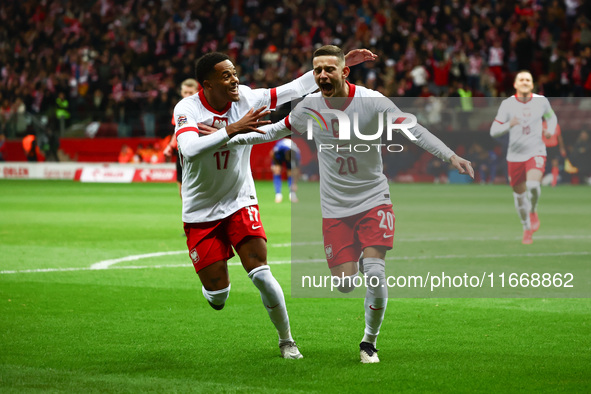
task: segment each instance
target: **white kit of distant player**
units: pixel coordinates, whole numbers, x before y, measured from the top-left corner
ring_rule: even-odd
[[[502,126],[509,122],[514,117],[519,118],[519,124],[509,128],[509,144],[507,154],[507,161],[514,162],[524,162],[533,157],[540,156],[546,156],[546,148],[542,139],[543,121],[547,116],[552,122],[552,117],[546,114],[553,114],[551,106],[547,98],[541,95],[531,93],[531,97],[525,102],[520,101],[515,95],[503,100],[494,121]],[[554,129],[549,125],[548,130],[555,130],[556,124],[556,118],[554,115]],[[494,133],[494,137],[498,136],[502,133]]]
[[[540,223],[537,212],[537,207],[541,192],[540,183],[545,170],[546,158],[546,147],[542,138],[542,133],[549,137],[555,133],[557,122],[557,118],[547,98],[533,93],[533,77],[529,71],[519,71],[516,76],[514,83],[516,94],[504,100],[501,104],[490,130],[491,137],[499,137],[505,134],[509,133],[509,142],[507,154],[508,172],[510,184],[513,189],[514,203],[523,227],[523,244],[533,244],[533,233],[539,229]],[[543,124],[544,119],[547,124],[545,130]]]

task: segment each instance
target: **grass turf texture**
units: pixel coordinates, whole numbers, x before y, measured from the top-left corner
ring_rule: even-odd
[[[290,264],[274,264],[271,269],[285,290],[293,332],[305,358],[298,361],[280,359],[275,333],[256,290],[240,266],[231,265],[232,292],[224,310],[216,313],[201,296],[200,285],[185,253],[116,263],[106,270],[87,270],[93,263],[133,255],[186,250],[180,222],[180,201],[174,184],[137,184],[113,185],[42,181],[0,181],[0,271],[65,268],[79,269],[73,271],[0,273],[0,392],[44,391],[91,392],[149,391],[166,392],[303,392],[418,391],[550,391],[591,392],[591,304],[590,299],[390,299],[379,342],[381,364],[360,365],[357,348],[363,332],[363,302],[359,299],[311,299],[290,297]],[[589,252],[590,189],[585,187],[544,188],[540,203],[541,235],[574,235],[570,238],[536,241],[530,246],[520,245],[521,231],[508,186],[392,185],[397,239],[392,256],[501,253],[508,255],[530,252]],[[290,248],[276,245],[290,243],[290,204],[273,204],[274,194],[271,183],[258,183],[259,206],[269,241],[269,260],[284,262],[290,260]],[[458,241],[414,243],[403,240],[418,237],[457,237]],[[552,257],[559,264],[567,259],[589,260],[589,255]],[[461,239],[488,236],[508,239],[475,242]],[[517,267],[524,257],[505,257]],[[148,268],[113,268],[135,266]]]

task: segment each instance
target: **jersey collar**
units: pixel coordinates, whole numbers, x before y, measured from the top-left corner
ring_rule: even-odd
[[[198,94],[201,102],[206,109],[211,112],[219,115],[223,115],[231,108],[232,102],[228,102],[226,106],[222,111],[218,111],[216,110],[207,102],[203,89],[201,89]]]
[[[346,99],[339,110],[343,111],[349,106],[353,99],[355,95],[356,87],[356,85],[352,84],[347,81],[346,82],[349,88],[349,93]],[[325,98],[325,101],[328,107],[332,109],[336,109],[331,105],[331,100]],[[337,103],[342,101],[338,100],[335,100]]]
[[[527,103],[533,99],[533,93],[530,93],[530,94],[529,98],[525,101],[521,101],[517,94],[517,92],[514,96],[518,102],[523,103],[523,104]]]

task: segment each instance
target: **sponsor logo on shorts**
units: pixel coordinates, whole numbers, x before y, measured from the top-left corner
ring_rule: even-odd
[[[187,123],[187,119],[186,115],[178,115],[177,120],[177,126],[180,127]]]
[[[255,226],[256,225],[252,225],[252,229],[255,230],[256,230],[262,227],[261,225]]]
[[[393,237],[393,234],[387,235],[389,234],[384,233],[383,236],[384,238],[388,238]]]
[[[325,247],[325,251],[327,259],[332,259],[333,257],[333,252],[332,245],[328,245]]]
[[[193,248],[190,252],[190,257],[193,263],[195,264],[199,262],[200,258],[195,248]]]

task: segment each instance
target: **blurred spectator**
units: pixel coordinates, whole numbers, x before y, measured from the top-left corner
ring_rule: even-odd
[[[3,152],[5,148],[5,144],[6,138],[4,133],[0,130],[0,162],[5,161],[3,154]]]
[[[69,103],[65,96],[64,92],[59,92],[56,101],[56,106],[55,115],[58,121],[60,133],[63,133],[68,125],[69,120],[71,116],[69,109]]]
[[[432,158],[429,162],[427,166],[427,174],[434,176],[434,183],[447,183],[448,181],[447,175],[448,171],[448,164],[442,161],[437,158]]]
[[[550,138],[546,138],[543,132],[542,137],[546,146],[547,154],[547,160],[545,172],[551,175],[550,185],[554,187],[559,182],[560,174],[560,169],[563,165],[566,155],[566,151],[562,136],[561,127],[557,125],[555,132]],[[543,124],[544,129],[547,128],[547,124],[544,119]]]
[[[33,162],[42,161],[43,156],[39,147],[38,146],[36,137],[34,133],[31,132],[25,136],[22,141],[22,145],[27,159],[27,161]]]
[[[577,139],[569,156],[571,162],[578,170],[578,174],[583,177],[587,178],[591,177],[591,141],[589,138],[589,133],[586,131],[582,131],[579,135]]]
[[[473,143],[468,150],[466,157],[467,160],[471,161],[473,167],[478,177],[477,179],[481,184],[494,183],[497,171],[498,161],[498,157],[493,150],[487,151],[479,143]]]

